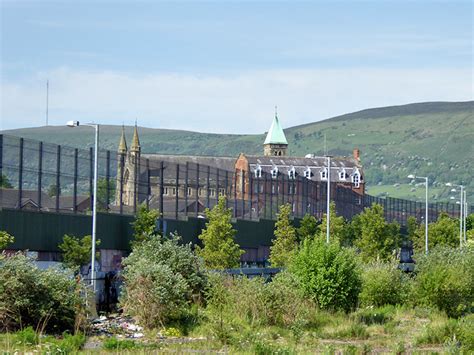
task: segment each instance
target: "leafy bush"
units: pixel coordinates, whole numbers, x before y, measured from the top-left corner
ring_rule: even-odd
[[[177,237],[167,239],[157,236],[136,244],[132,252],[123,262],[124,268],[123,277],[124,281],[121,302],[125,312],[136,317],[145,328],[153,328],[162,326],[171,320],[179,318],[192,301],[193,296],[201,292],[205,279],[201,271],[202,266],[199,258],[194,255],[190,245],[179,245]]]
[[[0,256],[0,329],[14,329],[31,326],[35,329],[43,329],[55,332],[66,329],[73,330],[75,325],[76,316],[84,310],[82,300],[80,296],[81,290],[81,284],[76,282],[72,277],[72,273],[64,270],[51,269],[45,270],[39,270],[30,259],[21,254],[16,254],[10,257]]]
[[[351,249],[343,248],[336,242],[328,244],[319,238],[312,240],[306,239],[290,265],[290,272],[296,276],[303,291],[308,296],[322,309],[331,309],[348,311],[356,306],[361,286],[361,281],[359,267],[355,254]]]
[[[9,234],[8,232],[4,231],[0,231],[0,250],[5,249],[8,245],[13,243],[14,241],[14,237]]]
[[[363,323],[367,325],[378,324],[384,324],[392,319],[392,314],[394,310],[394,306],[384,306],[386,307],[374,308],[370,307],[365,309],[358,310],[354,315],[358,322]]]
[[[389,304],[394,305],[403,303],[407,295],[409,284],[409,279],[397,267],[397,263],[385,263],[377,262],[370,264],[364,265],[362,275],[362,289],[359,298],[362,306],[373,306],[378,307]]]
[[[38,334],[37,334],[31,326],[29,326],[23,329],[22,329],[15,333],[15,339],[17,343],[24,345],[34,345],[38,344],[39,338]]]
[[[436,222],[429,223],[428,230],[429,247],[431,249],[437,246],[442,246],[455,248],[459,246],[459,220],[452,218],[446,213],[442,212],[439,216]],[[425,249],[425,227],[422,223],[414,233],[413,238],[415,249],[420,251]]]
[[[431,250],[428,256],[422,256],[418,258],[417,275],[412,288],[412,294],[411,299],[421,305],[434,306],[441,310],[446,312],[450,317],[458,317],[473,310],[474,300],[474,250],[470,248],[463,249],[439,248]]]

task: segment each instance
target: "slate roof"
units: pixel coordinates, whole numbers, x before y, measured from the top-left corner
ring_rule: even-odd
[[[236,157],[227,157],[205,156],[172,155],[148,154],[142,154],[141,157],[150,159],[150,164],[157,168],[156,162],[161,161],[185,165],[187,162],[195,164],[199,164],[204,166],[208,166],[221,169],[222,170],[235,171],[235,167]]]
[[[277,167],[279,174],[286,174],[287,176],[290,169],[294,168],[297,176],[304,176],[304,172],[309,168],[311,172],[311,180],[316,181],[321,181],[321,176],[320,174],[326,167],[327,162],[326,157],[316,157],[310,158],[270,156],[246,156],[250,166],[250,170],[254,172],[258,165],[261,167],[263,173],[267,173],[271,174],[272,170]],[[359,162],[354,157],[331,157],[331,181],[337,182],[346,181],[351,181],[350,176],[358,170],[361,175],[362,173],[362,169]],[[340,180],[339,173],[345,170],[347,176],[345,180]]]

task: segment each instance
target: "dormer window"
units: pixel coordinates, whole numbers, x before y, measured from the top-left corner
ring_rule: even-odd
[[[360,187],[360,183],[361,177],[360,173],[357,168],[354,173],[352,175],[352,183],[353,183],[355,188],[359,188]]]
[[[258,166],[255,169],[255,178],[261,178],[262,176],[262,167],[260,165],[256,165]]]
[[[328,170],[327,168],[323,168],[321,172],[320,171],[321,180],[327,180],[328,174]]]
[[[294,167],[290,167],[292,168],[288,170],[288,176],[290,180],[294,180],[296,176],[296,172]]]
[[[304,172],[304,177],[308,179],[311,179],[311,170],[308,166]]]
[[[276,166],[272,168],[271,173],[273,179],[276,179],[278,175],[278,169]]]
[[[345,169],[343,169],[343,170],[339,172],[339,180],[344,181],[346,180],[348,176]]]

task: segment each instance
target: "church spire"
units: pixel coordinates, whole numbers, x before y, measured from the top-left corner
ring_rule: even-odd
[[[126,154],[127,152],[127,146],[126,142],[124,125],[122,125],[122,129],[120,141],[119,140],[118,153],[121,154]]]
[[[282,128],[279,121],[277,112],[277,108],[275,105],[275,115],[273,121],[265,139],[264,144],[264,156],[287,156],[287,151],[288,143],[286,137]]]
[[[131,152],[140,152],[141,149],[139,139],[137,126],[137,122],[135,120],[135,125],[134,130],[131,147]]]

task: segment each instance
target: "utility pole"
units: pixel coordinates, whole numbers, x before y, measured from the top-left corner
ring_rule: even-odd
[[[48,126],[49,122],[49,80],[48,78],[46,85],[46,126]]]

